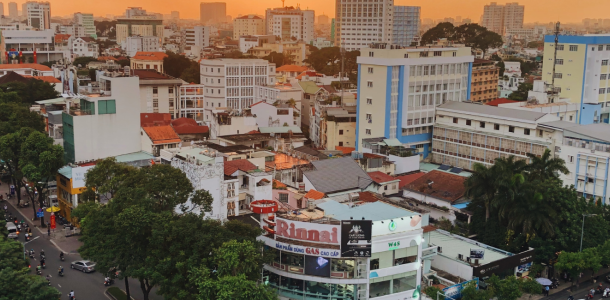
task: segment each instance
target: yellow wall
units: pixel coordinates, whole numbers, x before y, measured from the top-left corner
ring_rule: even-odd
[[[558,44],[564,46],[564,50],[560,51],[557,51],[557,59],[563,59],[563,65],[556,65],[555,73],[562,73],[563,79],[555,78],[555,87],[561,87],[560,97],[570,99],[571,102],[576,103],[580,103],[582,96],[584,69],[585,64],[586,46],[585,44],[578,44],[578,51],[569,51],[570,44]],[[550,84],[552,80],[554,49],[554,43],[545,43],[544,48],[544,59],[542,75],[542,80],[543,80]]]
[[[355,147],[356,131],[356,122],[341,122],[337,123],[333,121],[326,121],[326,125],[327,129],[326,134],[326,145],[324,145],[325,148],[331,150],[336,150],[335,146],[339,146],[339,142],[343,142],[343,147]],[[343,130],[343,135],[339,135],[339,130]]]
[[[359,135],[358,148],[361,149],[362,145],[361,140],[366,138],[385,137],[385,120],[386,98],[390,98],[388,94],[386,97],[387,80],[392,78],[387,78],[388,66],[384,66],[361,64],[359,88],[360,89],[359,100]],[[366,114],[372,114],[372,121],[370,124],[366,118]],[[373,87],[368,87],[368,81],[373,81]],[[372,98],[372,104],[367,104],[367,98]],[[373,68],[373,74],[368,72],[369,67]],[[371,129],[371,134],[366,134],[366,129]]]
[[[72,188],[72,179],[69,179],[63,176],[58,174],[56,179],[57,183],[57,193],[60,211],[61,215],[70,220],[71,220],[71,214],[70,216],[72,205],[67,198],[66,200],[63,196],[62,190],[66,191],[73,196],[75,195],[79,195],[87,189],[85,188]]]

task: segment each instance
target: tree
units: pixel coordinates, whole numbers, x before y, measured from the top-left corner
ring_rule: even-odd
[[[58,62],[55,60],[51,61],[47,61],[39,64],[49,67],[50,69],[54,63],[55,64]]]
[[[57,98],[59,95],[55,89],[54,85],[44,81],[32,78],[25,83],[21,82],[13,82],[7,83],[0,85],[0,89],[1,89],[5,92],[16,92],[20,98],[22,103],[30,105],[35,104],[35,101]]]
[[[454,36],[455,28],[453,24],[448,22],[442,22],[435,26],[436,27],[431,28],[422,35],[420,42],[420,44],[424,46],[426,45],[433,44],[434,42],[444,38],[450,39]]]
[[[521,291],[519,282],[515,276],[511,275],[506,277],[505,279],[500,281],[499,285],[495,291],[495,294],[498,300],[515,300],[522,296],[522,292]]]
[[[484,204],[485,210],[485,220],[489,220],[491,206],[495,205],[494,200],[496,199],[497,187],[497,175],[493,167],[488,167],[479,163],[475,163],[473,166],[473,173],[465,182],[466,190],[466,194],[473,199],[481,200]]]
[[[109,38],[110,39],[116,39],[116,32],[115,28],[116,28],[117,21],[94,21],[94,24],[96,28],[96,32],[98,36],[104,36]]]
[[[30,134],[36,130],[29,127],[22,127],[18,132],[10,133],[0,137],[0,158],[4,163],[12,180],[13,185],[15,185],[17,191],[20,191],[23,186],[23,174],[21,170],[20,162],[22,146],[25,141]],[[21,203],[21,193],[17,192],[18,205]]]
[[[492,298],[493,298],[493,293],[492,289],[483,290],[481,289],[477,289],[476,287],[476,283],[474,282],[469,282],[464,288],[461,293],[462,295],[462,299],[467,300],[488,300]],[[436,295],[435,297],[432,297],[432,299],[436,299]]]
[[[447,40],[464,44],[468,47],[482,51],[484,56],[486,52],[489,48],[494,48],[502,46],[503,42],[502,37],[495,32],[489,31],[486,28],[474,23],[463,24],[455,28],[451,23],[443,22],[425,32],[422,36],[420,44],[425,45],[432,44],[440,39],[446,38]]]
[[[541,157],[528,153],[527,155],[530,159],[531,162],[527,168],[530,174],[529,178],[536,180],[546,180],[552,178],[559,179],[559,173],[562,173],[566,175],[569,174],[569,169],[565,165],[565,161],[559,157],[551,158],[551,151],[546,148],[544,153]]]
[[[76,57],[72,63],[72,65],[73,65],[78,67],[80,64],[80,67],[85,68],[86,68],[89,63],[93,61],[97,61],[97,59],[93,57]]]
[[[518,87],[517,91],[512,92],[508,97],[508,99],[522,101],[527,100],[528,95],[528,91],[534,90],[533,89],[533,84],[525,82],[522,82]]]
[[[169,75],[177,78],[181,76],[185,70],[191,67],[192,63],[190,59],[183,55],[176,54],[170,51],[166,51],[167,56],[163,60],[163,68],[165,73]]]
[[[118,191],[121,185],[129,174],[135,171],[135,167],[126,164],[118,163],[114,157],[110,157],[102,160],[98,160],[95,166],[89,170],[85,175],[86,189],[83,193],[83,199],[86,201],[93,201],[97,200],[104,203],[110,201]]]
[[[473,38],[471,44],[470,44],[473,49],[477,49],[481,50],[484,58],[488,49],[501,47],[504,43],[501,36],[494,32],[485,30],[485,31]]]
[[[130,60],[128,59],[122,59],[117,62],[121,67],[130,66]]]
[[[583,258],[583,252],[570,252],[564,251],[559,254],[555,267],[559,270],[567,272],[573,278],[579,278],[580,273],[586,269],[587,267]],[[574,281],[572,281],[572,286],[574,285]]]
[[[541,284],[531,278],[522,278],[520,279],[519,280],[520,288],[523,293],[525,293],[529,294],[529,299],[531,299],[532,295],[541,294],[543,288]]]
[[[527,48],[537,48],[543,46],[544,41],[532,41],[527,43]]]
[[[273,51],[267,56],[266,56],[262,58],[272,63],[275,63],[278,68],[284,65],[291,64],[293,61],[290,56],[286,56],[282,53],[280,53]]]
[[[308,64],[316,70],[316,72],[322,73],[329,76],[336,75],[341,71],[341,48],[337,47],[327,47],[315,51],[311,51],[309,57],[303,61]],[[360,54],[360,51],[347,51],[344,55],[344,70],[348,78],[349,76],[351,81],[351,75],[356,75],[358,66],[357,62],[357,58]]]
[[[199,84],[200,82],[200,68],[198,63],[194,62],[192,62],[190,67],[184,70],[180,76],[180,78],[187,82]]]
[[[429,298],[433,299],[436,299],[438,294],[443,294],[442,290],[434,286],[429,286],[424,289],[424,294],[426,294]]]
[[[96,81],[96,71],[98,70],[94,69],[90,69],[88,70],[89,76],[89,77],[91,80],[92,81]]]
[[[45,191],[48,186],[48,182],[53,180],[56,176],[57,172],[64,164],[63,156],[64,154],[63,147],[58,145],[54,145],[53,139],[41,132],[33,131],[26,139],[23,143],[21,150],[21,155],[19,164],[25,178],[34,185],[31,187],[38,192],[38,196],[39,208],[44,206]],[[36,213],[35,196],[33,189],[29,194],[32,201],[32,208]],[[41,227],[46,227],[43,216],[41,219]]]

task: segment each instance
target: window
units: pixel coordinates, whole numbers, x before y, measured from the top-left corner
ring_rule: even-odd
[[[372,99],[371,98],[367,98],[367,104],[372,105]]]
[[[569,121],[573,121],[573,116],[569,116]]]
[[[343,146],[343,142],[339,142],[339,146]]]
[[[562,73],[555,73],[554,76],[554,78],[559,79],[563,78],[562,77]]]
[[[530,135],[530,129],[525,128],[524,131],[524,135]]]
[[[604,47],[603,45],[599,45],[598,47],[598,51],[603,51]]]
[[[458,118],[453,118],[453,123],[456,124],[458,123]]]
[[[610,50],[610,45],[606,45],[606,51]]]
[[[153,87],[153,94],[158,94],[158,87]]]
[[[374,52],[369,52],[369,57],[374,57]]]
[[[563,59],[556,59],[556,64],[559,65],[563,65]]]
[[[466,124],[467,126],[471,126],[471,120],[466,120]]]
[[[578,51],[578,45],[570,45],[569,47],[569,51]]]
[[[436,56],[442,56],[442,52],[440,51],[434,51],[433,55]]]
[[[339,130],[339,135],[343,135],[344,133],[344,131],[343,130]]]
[[[607,74],[601,74],[600,76],[600,80],[606,80],[607,78]]]
[[[365,131],[367,135],[371,135],[371,129],[366,129]]]
[[[168,89],[168,93],[171,94],[175,93],[174,92],[174,88],[173,87],[169,87]]]
[[[574,161],[574,156],[570,156],[569,154],[568,158],[568,162],[571,163],[575,162]]]
[[[563,51],[564,49],[564,45],[558,45],[557,48],[558,51]]]
[[[116,105],[115,100],[102,100],[98,101],[98,114],[116,114]]]
[[[368,73],[371,74],[373,74],[373,68],[371,67],[368,68]]]
[[[509,132],[514,133],[515,129],[515,127],[513,126],[509,126]]]
[[[606,90],[605,88],[600,88],[599,90],[599,94],[605,94]]]
[[[366,120],[372,120],[372,114],[366,114]]]
[[[279,193],[279,201],[282,203],[288,203],[288,193]]]
[[[608,60],[602,60],[601,64],[603,65],[601,66],[607,66],[608,64]]]
[[[404,54],[404,58],[408,58],[408,54]]]
[[[500,130],[500,125],[498,124],[494,124],[494,130]]]
[[[538,137],[543,137],[543,130],[538,130]]]
[[[485,122],[480,122],[480,128],[485,128]]]
[[[373,87],[373,82],[372,81],[368,81],[367,84],[368,87]]]

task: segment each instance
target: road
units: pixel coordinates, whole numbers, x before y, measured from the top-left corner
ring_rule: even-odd
[[[580,284],[578,288],[574,287],[575,292],[571,292],[568,288],[550,295],[550,296],[541,299],[544,300],[566,300],[571,294],[575,300],[586,299],[586,296],[591,288],[596,288],[601,282],[593,283],[590,279]],[[599,277],[602,281],[601,281],[603,288],[610,287],[610,283],[603,281],[605,274]],[[602,298],[601,294],[596,294],[592,300],[601,300]]]
[[[70,269],[70,262],[77,261],[82,259],[79,254],[75,253],[65,254],[65,261],[62,262],[59,258],[60,250],[55,247],[50,241],[46,235],[41,235],[39,230],[32,227],[32,232],[35,238],[25,244],[26,250],[34,249],[35,253],[35,259],[31,259],[31,264],[32,274],[35,274],[35,268],[40,262],[40,251],[44,249],[46,258],[46,269],[42,269],[42,276],[50,276],[51,284],[60,291],[62,295],[62,299],[67,298],[67,294],[73,289],[78,300],[106,300],[110,299],[104,294],[107,287],[103,286],[104,278],[104,274],[97,271],[85,274],[80,271]],[[132,297],[137,300],[143,299],[143,295],[138,281],[131,279],[129,282]],[[21,220],[22,218],[14,207],[8,203],[9,212],[16,216]],[[155,294],[155,288],[150,294],[149,300],[161,300],[164,298]],[[64,277],[59,277],[57,272],[60,266],[64,266]],[[114,284],[124,290],[124,280],[114,282]],[[24,244],[24,234],[20,234],[18,241]],[[33,226],[32,221],[25,219],[29,226]],[[2,201],[1,205],[3,208],[6,201]],[[39,226],[39,221],[35,223]]]

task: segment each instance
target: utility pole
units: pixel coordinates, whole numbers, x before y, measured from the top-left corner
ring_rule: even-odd
[[[555,89],[554,83],[555,79],[556,61],[557,56],[558,40],[560,26],[560,22],[557,22],[555,28],[554,50],[553,63],[552,77],[551,88],[551,92],[553,96],[553,101],[554,103]]]
[[[341,58],[341,66],[340,79],[341,97],[341,106],[345,105],[344,104],[343,93],[344,88],[343,84],[344,68],[345,50],[344,46],[340,48]]]

